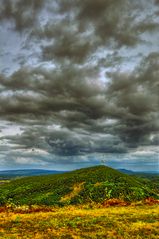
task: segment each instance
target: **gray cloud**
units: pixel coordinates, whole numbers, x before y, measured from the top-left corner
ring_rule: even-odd
[[[1,0],[0,19],[4,24],[9,21],[15,24],[14,35],[21,33],[21,38],[17,38],[21,44],[21,54],[15,52],[14,60],[18,62],[21,57],[23,63],[10,74],[0,73],[0,119],[11,124],[7,127],[11,130],[6,130],[7,126],[2,126],[0,133],[1,150],[5,156],[4,140],[8,148],[9,164],[13,159],[15,166],[19,162],[17,158],[21,156],[24,165],[33,160],[43,162],[56,162],[56,156],[61,163],[76,163],[75,156],[79,160],[89,155],[116,154],[129,153],[132,149],[136,149],[140,146],[145,147],[158,145],[159,125],[158,121],[159,113],[159,85],[158,81],[159,75],[159,56],[156,43],[158,28],[157,17],[155,13],[158,8],[153,2],[132,1],[124,0],[115,1],[103,0],[67,1],[63,0],[50,2],[41,0],[37,1]],[[17,125],[23,129],[18,134],[9,132]],[[43,152],[44,155],[40,157],[36,152]],[[36,56],[36,61],[30,60]],[[149,13],[148,6],[152,8]],[[152,51],[153,42],[154,46]]]
[[[78,156],[82,156],[86,154],[103,153],[123,153],[127,152],[127,148],[117,136],[106,134],[104,135],[99,133],[89,134],[89,132],[84,130],[82,131],[78,129],[71,129],[59,127],[55,125],[49,126],[41,127],[37,126],[33,128],[35,129],[29,128],[25,129],[23,133],[11,136],[7,136],[0,138],[2,139],[4,138],[11,145],[15,145],[12,147],[13,151],[12,154],[17,156],[17,150],[30,150],[26,153],[27,157],[31,157],[31,155],[35,156],[38,150],[42,150],[50,154],[65,157]],[[3,145],[0,147],[4,147]]]
[[[98,72],[96,69],[88,68],[80,70],[78,67],[60,68],[60,71],[54,70],[50,71],[43,69],[36,68],[31,70],[23,69],[15,73],[9,78],[1,81],[1,86],[7,90],[5,95],[4,92],[0,98],[2,117],[17,120],[21,120],[25,123],[26,118],[32,118],[32,123],[41,124],[41,121],[46,121],[50,124],[51,120],[56,124],[60,124],[62,128],[60,132],[56,131],[49,134],[38,129],[39,135],[34,135],[32,131],[30,136],[23,134],[24,145],[30,142],[30,148],[40,135],[46,137],[48,143],[58,155],[64,152],[70,154],[77,154],[83,152],[99,151],[104,152],[116,150],[113,146],[115,142],[108,146],[108,142],[104,142],[105,147],[99,137],[96,141],[101,146],[91,149],[91,144],[87,143],[88,141],[87,137],[80,137],[80,131],[82,129],[93,137],[93,135],[100,134],[109,134],[113,137],[117,136],[121,141],[118,142],[116,148],[120,148],[121,143],[125,144],[125,150],[128,147],[135,147],[139,145],[150,143],[149,138],[150,134],[155,134],[159,131],[158,116],[159,112],[158,79],[158,68],[159,58],[158,54],[151,54],[142,61],[140,66],[130,74],[114,73],[108,73],[111,80],[108,85],[101,87],[94,78],[98,76]],[[79,129],[79,138],[73,135],[76,133],[67,134],[62,127],[72,130]],[[20,81],[23,77],[23,82]],[[55,143],[58,142],[58,147]]]
[[[131,75],[124,75],[116,74],[112,75],[112,81],[108,91],[110,96],[110,100],[114,101],[117,107],[126,110],[127,112],[123,117],[122,121],[124,126],[120,129],[122,134],[121,135],[125,141],[129,141],[138,145],[139,142],[144,144],[144,138],[152,133],[158,132],[159,128],[158,122],[159,110],[158,112],[159,107],[158,86],[159,88],[158,79],[158,71],[159,55],[152,53],[141,62],[141,66],[136,69]]]
[[[76,2],[59,0],[57,10],[54,10],[54,15],[60,14],[61,18],[49,19],[47,23],[39,26],[32,31],[31,35],[37,42],[45,38],[45,43],[43,42],[41,46],[42,61],[50,61],[56,64],[64,64],[68,63],[75,64],[80,64],[91,63],[100,59],[101,51],[105,51],[106,48],[111,49],[119,49],[122,47],[134,47],[144,41],[142,34],[156,32],[159,26],[154,14],[146,12],[142,17],[139,17],[139,13],[146,10],[142,2],[137,3],[136,1],[133,2],[125,0],[115,1],[93,1],[88,0],[82,2],[77,0]],[[154,5],[148,6],[146,7],[151,7]]]
[[[10,20],[14,22],[15,24],[15,29],[19,31],[21,31],[24,29],[29,28],[34,25],[34,24],[36,21],[37,14],[40,9],[42,8],[44,1],[42,0],[27,0],[29,1],[21,0],[1,0],[0,3],[1,3],[0,18],[1,20],[5,19],[6,20]]]

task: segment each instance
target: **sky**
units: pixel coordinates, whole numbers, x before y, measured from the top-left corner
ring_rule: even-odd
[[[103,164],[116,168],[123,168],[136,171],[159,171],[159,42],[159,0],[153,0],[38,0],[0,0],[0,146],[0,170],[10,169],[35,168],[66,170]]]

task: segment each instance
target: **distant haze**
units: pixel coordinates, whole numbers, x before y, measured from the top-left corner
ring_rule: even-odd
[[[0,96],[0,170],[22,168],[39,168],[61,170],[67,170],[101,164],[105,164],[112,167],[133,170],[159,171],[159,46],[158,42],[159,36],[159,0],[73,0],[0,0]]]

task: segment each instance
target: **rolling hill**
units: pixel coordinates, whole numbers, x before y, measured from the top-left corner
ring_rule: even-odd
[[[141,200],[148,197],[157,197],[154,191],[153,191],[139,180],[129,175],[124,174],[114,169],[104,166],[96,166],[94,167],[86,168],[73,171],[61,174],[53,175],[34,176],[21,178],[13,180],[8,183],[4,184],[0,186],[0,205],[10,204],[21,205],[31,205],[35,204],[42,205],[58,205],[60,206],[72,204],[81,204],[93,202],[103,202],[108,199],[115,198],[120,199],[126,201],[136,201]]]
[[[155,175],[157,175],[155,176],[159,175],[159,171],[158,170],[154,171],[135,171],[124,169],[116,169],[119,171],[123,173],[125,173],[129,175],[140,175],[138,176],[143,175],[148,176]]]
[[[8,170],[0,171],[0,180],[3,179],[10,179],[18,177],[33,176],[40,175],[57,174],[64,173],[64,171],[49,170],[37,169],[20,169],[16,170]]]

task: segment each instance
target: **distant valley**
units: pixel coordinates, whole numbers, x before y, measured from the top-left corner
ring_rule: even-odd
[[[49,170],[39,169],[19,169],[17,170],[8,170],[0,171],[0,180],[5,179],[9,179],[19,177],[29,176],[44,175],[54,174],[58,174],[66,172],[66,171]]]

